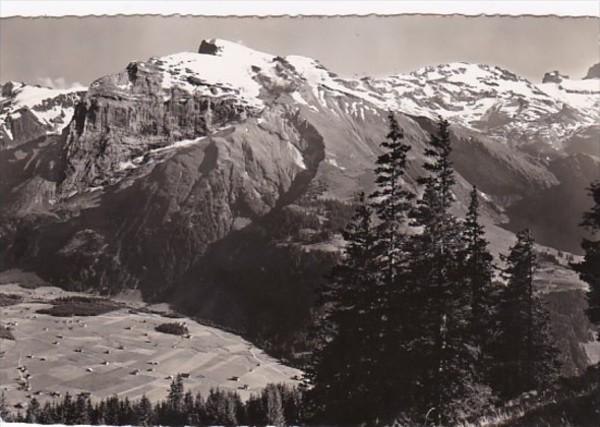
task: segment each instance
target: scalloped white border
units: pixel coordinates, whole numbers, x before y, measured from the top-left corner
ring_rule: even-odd
[[[369,1],[347,0],[301,0],[297,1],[283,0],[262,0],[258,1],[240,0],[143,0],[125,1],[105,0],[101,1],[93,0],[78,1],[74,0],[0,0],[0,17],[23,16],[31,17],[38,16],[130,15],[143,14],[166,15],[180,14],[185,15],[225,16],[312,15],[361,15],[380,14],[384,15],[399,14],[445,14],[484,15],[587,16],[600,17],[600,0],[510,0],[496,1],[478,0],[462,1],[448,0],[426,1],[398,0]]]

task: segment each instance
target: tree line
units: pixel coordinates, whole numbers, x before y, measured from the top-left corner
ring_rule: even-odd
[[[163,425],[167,426],[194,426],[217,425],[229,426],[242,425],[265,426],[299,425],[304,418],[302,406],[302,393],[298,388],[283,384],[268,384],[260,393],[251,395],[245,402],[236,391],[228,391],[216,388],[211,390],[206,397],[199,393],[194,394],[185,389],[182,375],[178,375],[172,381],[166,399],[153,403],[145,396],[133,401],[125,397],[114,396],[93,402],[88,392],[73,396],[67,392],[61,399],[42,404],[33,396],[25,411],[14,413],[8,408],[4,394],[0,395],[0,417],[5,421],[46,424],[84,425],[145,426]]]

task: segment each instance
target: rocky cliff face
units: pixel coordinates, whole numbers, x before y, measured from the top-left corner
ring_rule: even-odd
[[[73,122],[69,127],[65,150],[68,161],[68,175],[61,188],[64,194],[110,183],[114,172],[122,169],[127,162],[152,150],[165,147],[177,141],[204,137],[227,125],[237,124],[248,117],[249,108],[239,103],[236,97],[217,98],[181,90],[175,86],[167,92],[161,86],[163,77],[155,64],[133,63],[124,72],[98,80],[91,86],[86,98],[76,109]]]
[[[593,65],[589,68],[587,73],[584,79],[600,79],[600,63],[598,63]]]
[[[25,86],[3,88],[3,126],[13,134],[0,153],[0,212],[0,267],[18,266],[35,271],[49,281],[68,288],[115,292],[126,287],[140,288],[147,299],[175,301],[191,313],[236,328],[289,354],[283,343],[298,342],[310,315],[315,287],[334,260],[342,243],[334,225],[351,208],[345,204],[357,190],[373,188],[372,166],[387,131],[387,110],[393,108],[412,148],[407,183],[412,186],[422,173],[423,147],[438,113],[451,118],[455,150],[457,213],[464,213],[469,189],[475,183],[482,192],[483,206],[495,252],[506,249],[514,236],[501,225],[539,223],[546,243],[556,244],[555,221],[537,221],[536,215],[549,215],[548,202],[557,188],[568,191],[574,186],[598,176],[585,144],[576,141],[593,140],[596,134],[592,107],[598,98],[571,81],[547,82],[539,87],[499,67],[449,64],[387,79],[342,79],[312,59],[294,56],[281,58],[220,40],[202,41],[197,53],[181,53],[129,64],[124,71],[94,81],[80,102],[73,101],[83,94],[73,91],[18,108]],[[301,202],[316,187],[336,204],[317,197],[309,204]],[[576,180],[567,180],[562,172],[571,165],[582,168]],[[576,209],[586,208],[584,197],[577,198]],[[571,219],[581,213],[568,211]],[[568,224],[572,234],[578,225]],[[574,151],[562,150],[568,144]]]
[[[569,78],[569,76],[560,74],[559,71],[555,70],[555,71],[545,73],[542,80],[542,83],[560,83],[564,80]]]

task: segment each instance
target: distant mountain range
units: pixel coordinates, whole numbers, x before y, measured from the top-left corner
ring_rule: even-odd
[[[299,56],[277,57],[222,40],[202,42],[198,54],[186,52],[129,64],[128,73],[97,80],[90,87],[91,94],[98,88],[112,84],[114,90],[127,92],[133,89],[134,83],[128,79],[140,68],[159,77],[156,88],[165,96],[174,88],[199,96],[203,95],[212,98],[237,97],[240,104],[260,110],[269,102],[269,93],[278,86],[286,86],[286,91],[298,104],[321,108],[331,108],[324,96],[347,97],[355,101],[346,107],[358,115],[370,107],[432,118],[440,115],[471,129],[483,131],[512,145],[545,143],[556,149],[564,148],[570,138],[590,126],[598,126],[600,119],[600,64],[593,65],[583,79],[573,79],[556,71],[545,73],[541,84],[535,84],[501,67],[482,64],[454,63],[425,67],[408,74],[400,74],[378,79],[366,77],[359,79],[341,78],[326,69],[316,60]],[[73,100],[87,88],[60,90],[14,82],[3,84],[0,128],[4,131],[1,140],[4,145],[13,145],[19,141],[18,122],[23,109],[30,110],[39,122],[54,131],[62,130],[72,116]],[[12,128],[18,133],[13,137]]]
[[[548,73],[539,85],[497,66],[461,63],[444,64],[385,78],[342,79],[313,59],[297,56],[278,57],[222,40],[204,40],[196,53],[186,52],[129,64],[123,71],[94,80],[88,88],[57,90],[13,82],[3,83],[0,104],[0,267],[18,267],[33,270],[49,281],[66,287],[117,291],[129,287],[141,288],[146,298],[174,301],[192,313],[238,329],[264,342],[294,341],[306,325],[314,299],[312,277],[317,281],[341,246],[339,235],[304,241],[274,235],[273,218],[291,210],[306,216],[312,211],[300,202],[316,187],[322,188],[321,198],[349,201],[358,190],[371,190],[373,185],[372,165],[387,131],[386,112],[394,111],[412,147],[407,185],[416,186],[416,178],[422,174],[423,146],[439,115],[451,121],[454,144],[453,159],[458,176],[456,212],[464,212],[469,188],[476,184],[484,201],[485,219],[495,253],[507,250],[516,229],[529,225],[551,259],[546,269],[562,277],[550,286],[543,276],[539,283],[556,292],[582,288],[559,251],[577,252],[582,233],[578,226],[582,212],[590,206],[585,187],[600,176],[600,77],[596,63],[584,79],[571,79],[556,72]],[[305,279],[298,279],[292,265],[301,265]]]

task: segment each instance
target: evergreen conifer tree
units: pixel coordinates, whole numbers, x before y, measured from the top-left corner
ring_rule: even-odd
[[[140,399],[140,400],[136,406],[135,413],[136,411],[137,424],[144,426],[151,426],[154,422],[152,415],[153,415],[153,409],[152,404],[148,398],[144,394]]]
[[[1,419],[6,422],[10,421],[10,414],[6,397],[6,396],[3,390],[0,396],[0,419]]]
[[[43,424],[52,424],[56,422],[53,417],[52,414],[52,406],[50,402],[46,402],[40,410],[39,419],[38,418],[38,423]],[[95,424],[100,424],[100,423],[96,421]]]
[[[523,230],[517,234],[517,241],[505,258],[506,266],[504,273],[507,284],[500,297],[499,312],[500,336],[496,348],[496,372],[494,383],[501,397],[512,398],[523,392],[538,389],[555,380],[558,373],[558,353],[551,343],[548,314],[534,290],[534,275],[536,268],[536,260],[533,237],[529,230]]]
[[[470,330],[470,289],[465,283],[464,257],[465,253],[460,224],[450,210],[454,200],[452,190],[455,183],[454,173],[450,157],[452,149],[448,122],[440,118],[436,135],[432,135],[425,152],[428,161],[423,166],[429,174],[418,181],[425,187],[413,213],[413,225],[422,229],[422,233],[414,236],[410,242],[411,264],[410,278],[412,282],[411,291],[406,297],[411,301],[411,330],[408,337],[412,354],[408,359],[412,365],[414,377],[408,385],[415,400],[409,407],[416,411],[416,417],[428,413],[442,425],[453,422],[465,410],[460,403],[474,392],[473,387],[477,384],[475,360],[477,356],[471,345]]]
[[[363,194],[359,194],[356,214],[343,233],[347,244],[342,262],[334,269],[322,295],[326,313],[319,322],[318,331],[323,345],[314,351],[310,365],[307,370],[307,378],[312,387],[307,394],[313,406],[312,410],[318,422],[337,423],[353,423],[365,421],[376,415],[378,409],[380,388],[374,372],[379,362],[378,355],[381,326],[378,287],[380,283],[380,276],[376,266],[376,238],[373,225],[372,210]]]
[[[573,265],[575,269],[579,274],[581,279],[589,284],[589,290],[587,294],[588,304],[587,314],[591,322],[596,324],[600,324],[600,238],[594,239],[583,239],[582,244],[585,254],[584,261]],[[581,225],[587,229],[595,236],[600,235],[600,181],[591,185],[590,190],[590,194],[594,202],[594,206],[585,214]]]
[[[88,396],[83,394],[78,394],[74,404],[74,416],[77,424],[84,425],[90,423],[90,419],[88,411],[88,406],[89,400]]]
[[[411,148],[404,140],[404,135],[393,113],[391,111],[388,116],[389,124],[389,131],[385,140],[381,143],[382,153],[376,161],[375,176],[376,190],[369,196],[373,201],[374,210],[380,222],[377,227],[377,237],[381,252],[380,257],[381,267],[384,271],[385,282],[390,286],[394,281],[402,259],[404,233],[403,226],[407,221],[408,213],[411,208],[414,195],[407,187],[404,181],[407,165],[407,155]]]
[[[286,425],[283,407],[281,392],[277,386],[273,384],[268,384],[263,390],[262,394],[264,409],[265,407],[267,425],[280,427]]]
[[[184,418],[184,425],[195,425],[196,418],[195,413],[195,400],[192,392],[188,390],[184,395],[183,400],[181,412],[182,412],[182,418]]]
[[[185,417],[183,413],[184,401],[184,395],[183,376],[179,373],[173,380],[170,386],[166,403],[166,411],[171,425],[181,425],[185,424]]]
[[[376,161],[375,178],[376,189],[370,196],[378,222],[375,229],[376,239],[376,256],[374,265],[381,275],[380,284],[375,288],[377,295],[376,311],[373,317],[382,325],[378,328],[379,342],[373,347],[378,352],[372,357],[378,361],[371,374],[379,392],[373,395],[378,401],[376,419],[392,421],[402,403],[409,395],[405,389],[404,373],[397,366],[408,366],[411,360],[406,358],[407,353],[404,347],[407,342],[406,330],[411,322],[408,293],[407,266],[410,260],[406,249],[408,224],[414,203],[415,195],[406,182],[408,163],[408,156],[411,146],[405,142],[404,134],[393,113],[389,112],[389,131],[386,139],[381,143],[382,153]]]
[[[40,423],[41,407],[38,400],[34,396],[29,403],[25,415],[25,422],[34,424],[36,423]]]
[[[246,402],[246,417],[247,424],[252,425],[266,425],[266,421],[265,412],[263,405],[263,400],[261,395],[252,394]]]
[[[303,396],[298,387],[287,385],[289,384],[278,384],[278,387],[282,396],[282,401],[284,410],[284,414],[286,422],[291,425],[299,425],[304,421],[303,402]]]
[[[173,380],[170,386],[167,401],[168,404],[173,411],[180,411],[183,404],[184,392],[183,379],[182,375],[178,374]]]
[[[485,238],[485,231],[483,226],[480,222],[478,189],[474,186],[470,194],[470,202],[463,228],[463,241],[465,252],[462,258],[464,262],[464,269],[461,273],[464,277],[465,283],[470,289],[470,301],[471,319],[470,317],[473,344],[480,347],[480,358],[482,362],[489,351],[490,340],[493,330],[496,291],[492,285],[493,271],[493,258],[488,248],[488,242]]]
[[[61,416],[65,424],[76,424],[77,419],[77,415],[76,408],[71,395],[68,391],[64,396],[62,403],[62,414]]]
[[[208,424],[213,425],[218,425],[233,426],[238,424],[237,417],[239,407],[238,406],[238,400],[233,398],[233,394],[228,394],[221,390],[215,389],[211,389],[205,403]]]

